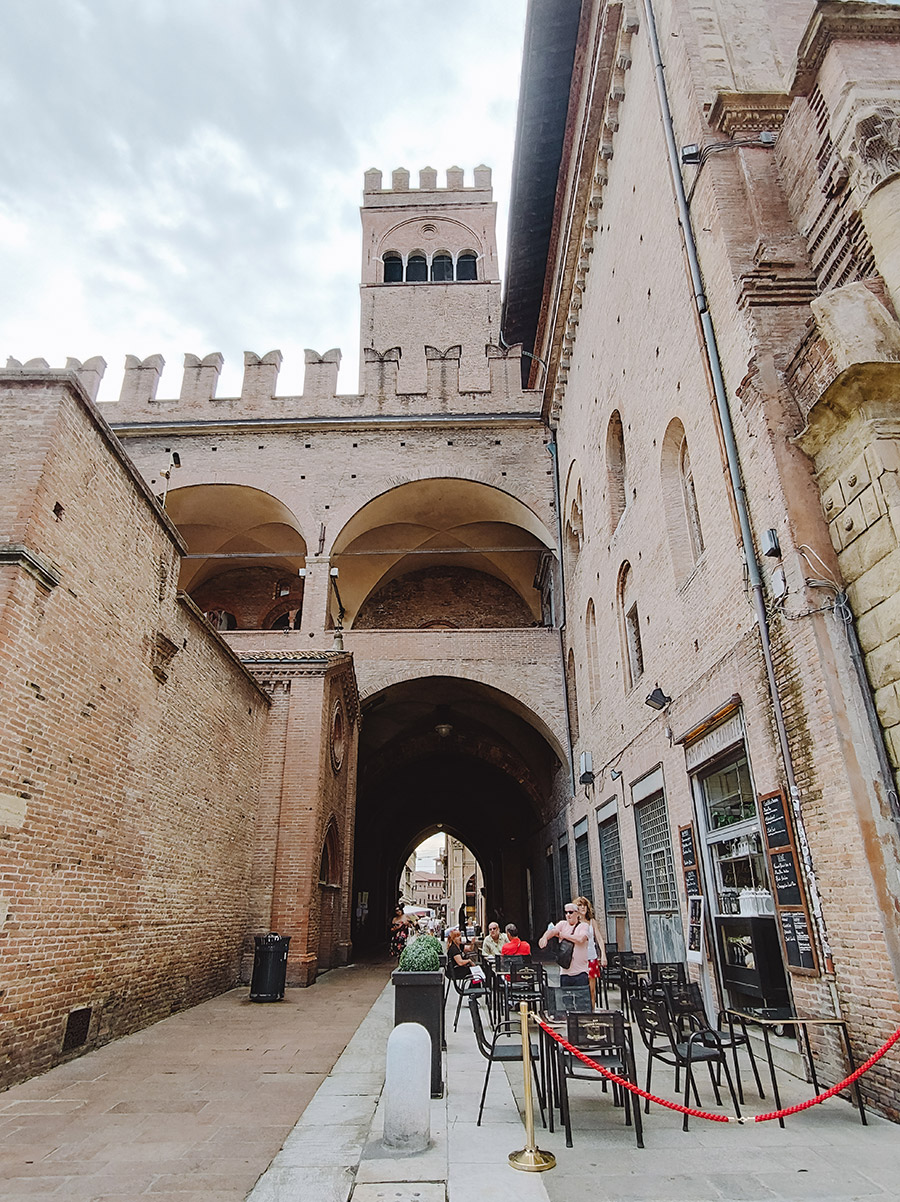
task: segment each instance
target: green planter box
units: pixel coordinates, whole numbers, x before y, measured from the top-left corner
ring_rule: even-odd
[[[443,1092],[441,1047],[443,1043],[443,1025],[444,1017],[443,994],[444,974],[440,972],[403,972],[395,970],[392,974],[392,981],[395,991],[394,1022],[395,1026],[405,1022],[420,1023],[430,1034],[432,1046],[431,1071],[431,1097],[441,1097]]]

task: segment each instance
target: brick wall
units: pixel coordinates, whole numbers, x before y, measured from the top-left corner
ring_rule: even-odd
[[[411,573],[386,585],[368,598],[354,621],[354,629],[415,629],[444,623],[449,627],[478,628],[532,626],[532,612],[515,591],[503,582],[484,573],[470,570],[434,567]]]
[[[0,386],[0,419],[9,437],[3,444],[4,538],[52,567],[52,579],[23,560],[4,562],[0,671],[4,705],[0,730],[0,895],[3,899],[0,933],[0,1005],[3,1085],[47,1068],[59,1059],[69,1011],[91,1008],[86,1047],[105,1042],[234,984],[245,925],[261,738],[268,708],[266,699],[190,604],[175,597],[179,546],[176,536],[77,387],[58,377],[22,383],[5,378]]]

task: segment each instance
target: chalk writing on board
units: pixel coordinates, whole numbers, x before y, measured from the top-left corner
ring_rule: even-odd
[[[767,843],[770,848],[776,848],[790,845],[790,838],[787,815],[785,810],[783,796],[777,793],[761,799],[762,811]]]
[[[686,868],[697,863],[693,826],[692,823],[679,827],[682,865]]]
[[[702,890],[700,884],[699,874],[697,868],[692,867],[684,870],[685,893],[689,897],[696,897],[702,895]]]
[[[808,969],[815,969],[815,962],[806,915],[803,911],[781,911],[779,915],[788,963],[792,967]]]
[[[796,860],[793,851],[788,851],[771,854],[771,862],[777,902],[779,906],[797,906],[802,904],[802,899],[798,877]]]

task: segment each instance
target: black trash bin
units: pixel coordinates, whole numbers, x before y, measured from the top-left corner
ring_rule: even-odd
[[[255,936],[255,949],[253,970],[250,991],[250,1001],[265,1002],[282,1000],[284,996],[288,951],[290,937],[271,933],[264,936]]]

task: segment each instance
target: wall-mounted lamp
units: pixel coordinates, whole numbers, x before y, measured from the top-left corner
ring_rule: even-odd
[[[447,706],[443,705],[437,705],[434,716],[436,720],[433,728],[440,738],[445,739],[449,737],[453,730],[453,725],[449,720],[450,716],[450,712]]]
[[[672,702],[672,698],[664,693],[664,692],[658,685],[645,699],[645,704],[656,710],[663,710]]]
[[[180,457],[177,452],[171,452],[167,467],[159,474],[164,478],[166,482],[163,494],[161,500],[162,507],[165,508],[170,483],[171,473],[173,469],[180,469],[181,465]]]
[[[617,769],[611,769],[610,776],[613,781],[618,781],[622,776],[622,772]]]
[[[592,753],[589,751],[583,751],[580,757],[580,769],[579,782],[586,785],[593,785],[595,778],[593,768]]]

